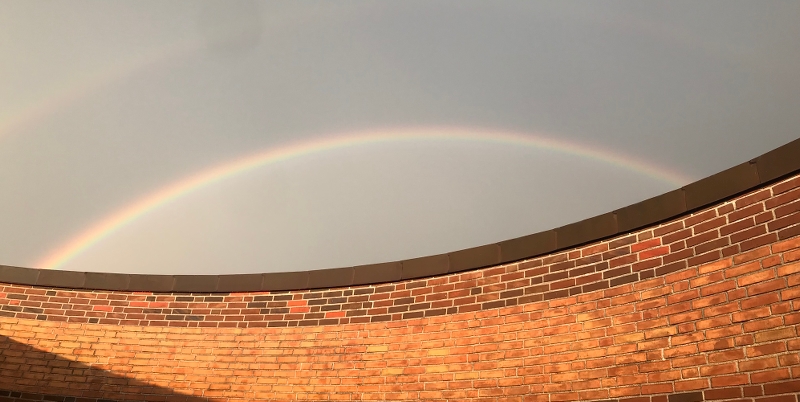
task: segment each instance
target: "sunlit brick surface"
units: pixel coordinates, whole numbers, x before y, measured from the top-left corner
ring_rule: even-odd
[[[338,289],[268,293],[194,295],[75,291],[12,285],[0,287],[0,335],[9,339],[0,344],[0,390],[122,400],[424,400],[595,401],[611,399],[638,401],[754,400],[768,402],[797,401],[800,382],[800,179],[796,176],[688,216],[613,239],[522,262],[427,279]],[[169,392],[194,396],[184,398]]]

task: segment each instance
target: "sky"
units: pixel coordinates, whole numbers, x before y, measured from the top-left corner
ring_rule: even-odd
[[[0,9],[0,264],[81,271],[180,274],[215,274],[309,270],[385,262],[453,251],[551,229],[656,196],[750,159],[800,136],[800,23],[800,1],[547,2],[531,1],[257,1],[141,0],[137,2],[5,0]]]

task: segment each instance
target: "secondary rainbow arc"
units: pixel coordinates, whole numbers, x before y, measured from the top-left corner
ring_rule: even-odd
[[[105,238],[149,212],[199,189],[236,175],[245,173],[256,168],[294,158],[352,146],[397,142],[424,141],[468,141],[504,144],[529,147],[559,152],[602,162],[638,172],[653,178],[667,182],[677,187],[689,183],[691,179],[677,172],[625,155],[569,141],[538,135],[455,128],[426,128],[408,130],[372,130],[310,139],[275,147],[214,166],[163,187],[132,202],[97,222],[53,250],[33,266],[57,269]]]

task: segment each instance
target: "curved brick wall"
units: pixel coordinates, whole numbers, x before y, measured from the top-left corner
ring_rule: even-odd
[[[797,402],[800,385],[800,211],[799,141],[760,158],[644,203],[549,232],[456,253],[371,267],[377,274],[360,267],[294,274],[204,277],[166,277],[72,273],[4,267],[0,269],[0,351],[0,400],[97,401],[101,400],[204,401],[279,400],[599,401],[604,400],[687,402],[706,400]]]

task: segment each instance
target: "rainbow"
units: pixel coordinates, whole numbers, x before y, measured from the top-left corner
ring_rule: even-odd
[[[98,93],[140,72],[159,65],[170,59],[179,59],[202,48],[198,44],[186,41],[180,41],[150,49],[120,62],[111,64],[105,68],[86,72],[60,85],[58,90],[54,91],[43,98],[4,114],[0,114],[0,138],[9,136],[23,131],[43,120],[54,113],[92,94]]]
[[[164,69],[171,62],[179,61],[207,49],[207,43],[198,39],[180,39],[134,53],[123,59],[113,61],[99,68],[80,72],[58,84],[54,90],[44,96],[10,110],[0,110],[0,139],[24,132],[58,111],[63,110],[73,104],[92,95],[105,91],[129,78],[148,70]],[[321,11],[305,19],[289,18],[285,15],[267,26],[274,32],[264,32],[264,34],[276,34],[289,27],[295,27],[304,24],[314,25],[315,19],[308,18],[327,18],[331,16]],[[354,14],[351,18],[360,18],[358,14]]]
[[[565,140],[536,135],[451,128],[429,128],[408,130],[374,130],[309,139],[271,148],[214,166],[167,185],[138,199],[107,216],[53,250],[34,265],[38,267],[56,269],[122,228],[152,211],[200,189],[234,176],[268,165],[291,159],[333,150],[366,145],[418,141],[461,141],[502,144],[527,147],[564,153],[632,170],[678,187],[687,184],[691,179],[679,173],[631,157]]]

